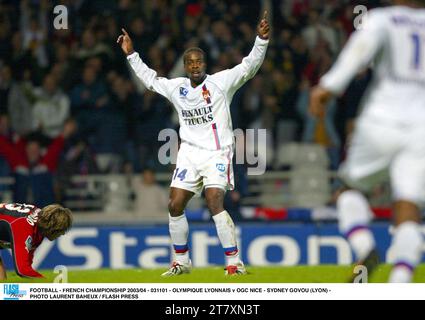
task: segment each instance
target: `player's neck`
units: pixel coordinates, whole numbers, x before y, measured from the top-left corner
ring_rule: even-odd
[[[206,76],[206,74],[205,74],[202,79],[198,80],[200,81],[195,81],[192,79],[190,79],[190,81],[192,88],[196,88],[198,86],[205,80]]]

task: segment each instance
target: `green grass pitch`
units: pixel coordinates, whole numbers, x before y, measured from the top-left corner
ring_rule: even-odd
[[[80,271],[70,270],[68,274],[68,282],[73,283],[341,283],[346,282],[349,277],[352,270],[350,266],[322,265],[318,266],[303,266],[247,267],[249,275],[228,277],[224,276],[223,267],[194,268],[191,274],[186,274],[169,278],[164,278],[159,275],[166,269],[137,269],[115,270],[110,269],[90,270],[82,270]],[[14,272],[8,272],[8,278],[7,282],[14,283],[47,283],[52,282],[57,275],[50,270],[41,270],[46,279],[27,279],[18,277]],[[381,265],[368,281],[382,283],[387,281],[391,266],[389,265]],[[414,278],[414,282],[425,283],[425,264],[421,264],[416,270]]]

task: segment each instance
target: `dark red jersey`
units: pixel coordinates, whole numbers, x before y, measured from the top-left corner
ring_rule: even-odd
[[[37,226],[38,214],[42,210],[33,205],[13,203],[9,204],[4,204],[0,204],[0,249],[5,248],[11,248],[13,253],[13,258],[16,271],[19,276],[24,277],[42,277],[42,275],[34,270],[32,266],[35,249],[39,246],[43,239],[43,237],[39,231]]]

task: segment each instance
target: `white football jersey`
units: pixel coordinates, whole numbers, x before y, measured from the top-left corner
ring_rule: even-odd
[[[372,63],[374,71],[373,79],[363,100],[363,109],[361,117],[373,118],[395,122],[401,125],[424,124],[425,118],[425,10],[399,6],[390,7],[371,10],[368,14],[364,28],[354,33],[341,53],[337,61],[328,73],[321,78],[320,85],[334,93],[339,94],[344,91],[355,74]]]
[[[240,64],[232,68],[207,76],[203,82],[195,88],[191,86],[189,78],[183,77],[172,79],[157,77],[157,73],[145,64],[136,52],[126,57],[137,76],[149,90],[155,91],[169,100],[173,105],[178,113],[180,126],[180,136],[182,140],[198,147],[209,150],[219,150],[233,144],[233,132],[230,111],[230,105],[234,94],[241,86],[255,75],[263,62],[268,44],[268,40],[263,40],[257,37],[253,48],[248,56],[244,58]]]

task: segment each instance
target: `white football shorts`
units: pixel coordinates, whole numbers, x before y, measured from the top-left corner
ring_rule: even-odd
[[[425,201],[425,125],[409,125],[367,118],[369,119],[359,119],[348,150],[347,158],[340,168],[340,176],[349,186],[367,192],[377,184],[389,178],[391,184],[394,201],[401,200],[414,202],[419,205],[423,205]]]
[[[220,150],[213,151],[200,148],[182,141],[178,153],[176,166],[172,178],[171,187],[183,189],[190,191],[199,196],[204,188],[220,188],[225,191],[234,189],[234,179],[232,159],[233,157],[233,146],[227,146]]]

